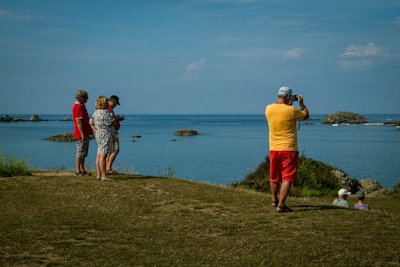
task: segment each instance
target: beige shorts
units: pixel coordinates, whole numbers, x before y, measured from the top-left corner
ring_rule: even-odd
[[[114,145],[114,151],[119,151],[119,137],[118,132],[113,132],[112,134],[112,138]]]

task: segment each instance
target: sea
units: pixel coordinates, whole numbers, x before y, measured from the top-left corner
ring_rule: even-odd
[[[120,151],[114,166],[119,172],[147,175],[171,176],[182,179],[220,185],[228,185],[242,180],[259,166],[268,154],[268,129],[264,114],[244,115],[156,115],[128,114],[121,123],[120,136]],[[391,188],[400,182],[400,131],[394,126],[385,126],[384,122],[400,120],[400,114],[361,114],[370,122],[362,125],[321,125],[322,114],[311,115],[311,120],[298,123],[298,141],[300,155],[331,165],[345,172],[350,177],[358,180],[369,178],[376,180],[385,188]],[[72,133],[73,129],[72,121],[64,120],[70,118],[71,114],[38,114],[42,121],[36,122],[0,122],[0,155],[11,157],[27,161],[31,168],[47,170],[73,170],[75,166],[75,142],[55,142],[46,140],[47,137],[64,133]],[[91,140],[86,166],[94,170],[97,147],[95,140]],[[181,129],[190,129],[198,131],[198,136],[175,136],[175,132]],[[8,114],[13,117],[29,119],[32,114]]]

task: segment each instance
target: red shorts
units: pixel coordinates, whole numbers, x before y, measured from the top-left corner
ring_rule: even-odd
[[[270,182],[277,183],[282,182],[280,181],[294,183],[297,177],[298,163],[298,151],[270,151],[269,157],[270,159],[270,179],[269,177]]]

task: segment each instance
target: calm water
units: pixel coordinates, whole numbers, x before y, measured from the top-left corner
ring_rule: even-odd
[[[165,172],[169,165],[175,172],[174,177],[217,184],[229,184],[243,179],[250,172],[256,169],[268,153],[268,130],[263,114],[259,115],[127,115],[120,131],[121,151],[116,162],[117,169],[141,174],[155,175]],[[345,171],[350,176],[357,179],[373,178],[385,187],[392,187],[400,181],[400,131],[396,131],[395,127],[370,125],[346,126],[335,127],[320,124],[321,116],[315,114],[307,124],[301,123],[299,133],[299,151],[309,157],[332,165]],[[59,121],[68,115],[38,115],[43,119],[50,120],[41,122],[0,123],[0,153],[29,161],[33,168],[48,169],[57,168],[74,169],[75,143],[60,143],[43,140],[50,136],[63,133],[72,132],[72,121]],[[371,122],[384,122],[389,118],[400,121],[400,115],[364,115]],[[172,135],[175,131],[184,128],[194,129],[200,132],[199,136],[181,137]],[[97,144],[92,139],[87,165],[94,169]],[[132,135],[139,135],[142,137],[132,142]],[[29,115],[18,115],[18,117],[29,118]]]

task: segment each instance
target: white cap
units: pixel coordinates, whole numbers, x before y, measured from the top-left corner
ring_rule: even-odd
[[[292,95],[292,90],[291,88],[286,86],[282,86],[282,88],[281,86],[278,92],[278,96],[283,96]]]
[[[346,189],[340,189],[338,192],[338,196],[343,195],[351,195],[351,192]]]

